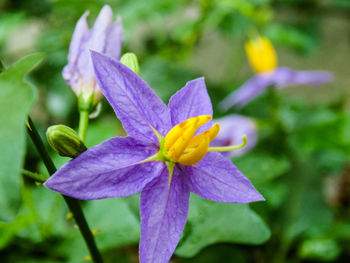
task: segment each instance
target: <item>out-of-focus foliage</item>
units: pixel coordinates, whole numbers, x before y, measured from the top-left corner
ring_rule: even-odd
[[[52,0],[1,0],[0,5],[0,52],[3,63],[8,66],[26,54],[45,51],[46,61],[29,77],[37,84],[38,102],[32,109],[31,114],[43,136],[47,127],[53,124],[65,124],[76,129],[78,120],[75,95],[62,79],[61,72],[67,60],[68,48],[75,23],[86,10],[90,10],[89,22],[93,21],[103,5],[108,4],[122,17],[125,39],[122,53],[131,51],[139,57],[141,75],[165,102],[189,80],[204,75],[214,108],[215,118],[238,111],[223,112],[218,109],[218,103],[252,75],[245,57],[243,43],[247,35],[258,31],[268,36],[277,47],[280,64],[301,69],[332,69],[337,77],[335,83],[322,87],[303,87],[284,90],[277,94],[265,93],[238,112],[253,118],[258,126],[259,144],[247,154],[232,159],[237,166],[253,183],[267,200],[249,205],[235,204],[218,204],[192,196],[188,222],[173,261],[185,263],[248,262],[348,262],[350,258],[349,206],[350,202],[350,117],[346,90],[350,86],[347,30],[350,5],[347,0],[199,0],[187,1],[153,0],[144,1]],[[41,59],[39,54],[22,59],[0,75],[0,262],[9,262],[83,262],[88,253],[61,196],[19,175],[25,152],[24,167],[29,170],[46,173],[31,142],[24,144],[25,117],[34,101],[35,93],[22,78]],[[96,240],[106,262],[138,262],[139,218],[138,195],[127,198],[92,201],[82,204],[91,228],[96,230]],[[90,121],[86,143],[89,148],[111,137],[125,135],[110,106],[103,100],[100,116]],[[51,155],[58,168],[70,159],[59,156],[52,151]]]
[[[25,145],[25,125],[26,117],[30,110],[36,98],[36,93],[33,86],[23,80],[24,76],[37,65],[39,61],[43,58],[43,54],[35,54],[22,59],[2,72],[0,76],[0,121],[2,126],[7,128],[0,130],[0,146],[2,153],[0,163],[0,208],[1,212],[0,219],[4,221],[13,220],[19,206],[21,181],[20,171],[22,167],[25,153],[24,151]]]

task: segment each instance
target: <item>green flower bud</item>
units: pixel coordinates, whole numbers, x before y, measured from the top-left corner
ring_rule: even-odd
[[[140,70],[137,57],[136,56],[134,53],[126,53],[121,57],[120,62],[128,67],[132,70],[139,75],[140,75]]]
[[[78,135],[74,130],[67,126],[63,125],[55,125],[48,128],[46,134],[49,143],[52,148],[60,154],[58,155],[74,158],[76,157],[87,149],[83,142],[80,139]]]

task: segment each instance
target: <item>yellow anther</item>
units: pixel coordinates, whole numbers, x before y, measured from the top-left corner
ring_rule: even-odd
[[[187,128],[194,125],[194,124],[197,120],[193,118],[191,118],[173,127],[168,133],[165,138],[164,148],[165,147],[168,151],[170,148],[177,140],[183,133]]]
[[[198,146],[202,141],[204,137],[208,136],[209,138],[209,144],[212,140],[216,139],[215,138],[218,134],[220,129],[220,125],[218,123],[216,124],[208,130],[192,138],[189,143],[187,147],[188,148],[194,148]]]
[[[183,133],[181,135],[171,147],[168,152],[168,156],[171,160],[176,162],[179,158],[184,152],[189,142],[192,138],[196,132],[197,128],[195,124],[194,124],[191,126],[187,127]]]
[[[214,125],[212,128],[196,136],[194,136],[198,128],[213,118],[209,115],[202,115],[195,117],[191,118],[177,125],[171,129],[168,133],[165,138],[164,146],[167,151],[167,157],[173,162],[178,162],[185,165],[190,165],[196,163],[202,159],[205,155],[208,150],[210,142],[215,138],[218,133],[219,129],[219,124]]]
[[[173,127],[168,133],[165,138],[164,148],[165,147],[168,151],[174,144],[189,127],[194,127],[197,129],[204,124],[211,120],[212,116],[208,115],[201,115],[199,116],[193,117]]]
[[[277,67],[277,56],[274,48],[271,42],[267,38],[263,37],[258,37],[251,40],[248,40],[245,45],[246,52],[250,63],[253,69],[258,73],[266,72],[273,70]]]
[[[210,139],[208,134],[207,134],[203,136],[201,141],[200,143],[194,150],[184,154],[178,159],[178,163],[185,165],[193,165],[200,161],[206,154],[208,151],[209,146],[210,142]]]

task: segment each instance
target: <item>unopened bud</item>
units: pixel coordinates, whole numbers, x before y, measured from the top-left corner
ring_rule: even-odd
[[[140,75],[140,70],[137,57],[136,56],[134,53],[126,53],[121,57],[120,62],[123,64],[128,67],[136,73],[136,74]]]
[[[48,128],[46,134],[49,143],[51,147],[59,153],[59,155],[74,158],[79,155],[87,149],[83,142],[80,139],[78,135],[74,130],[67,126],[63,125],[55,125]]]

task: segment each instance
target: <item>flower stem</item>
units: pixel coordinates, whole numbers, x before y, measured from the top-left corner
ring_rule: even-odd
[[[21,171],[22,175],[26,176],[26,177],[30,178],[35,181],[40,183],[44,183],[47,179],[44,175],[37,173],[32,172],[25,169],[22,169]]]
[[[78,200],[72,198],[64,195],[62,195],[69,208],[73,215],[76,223],[77,224],[91,255],[92,258],[95,263],[103,263],[101,255],[96,245],[94,238],[86,220]],[[43,142],[32,121],[30,117],[28,117],[27,130],[32,140],[50,175],[56,172],[56,168],[53,162],[49,156],[44,146]]]
[[[81,140],[85,143],[86,134],[88,125],[89,117],[89,112],[86,110],[81,110],[80,112],[79,121],[79,125],[78,134]]]

